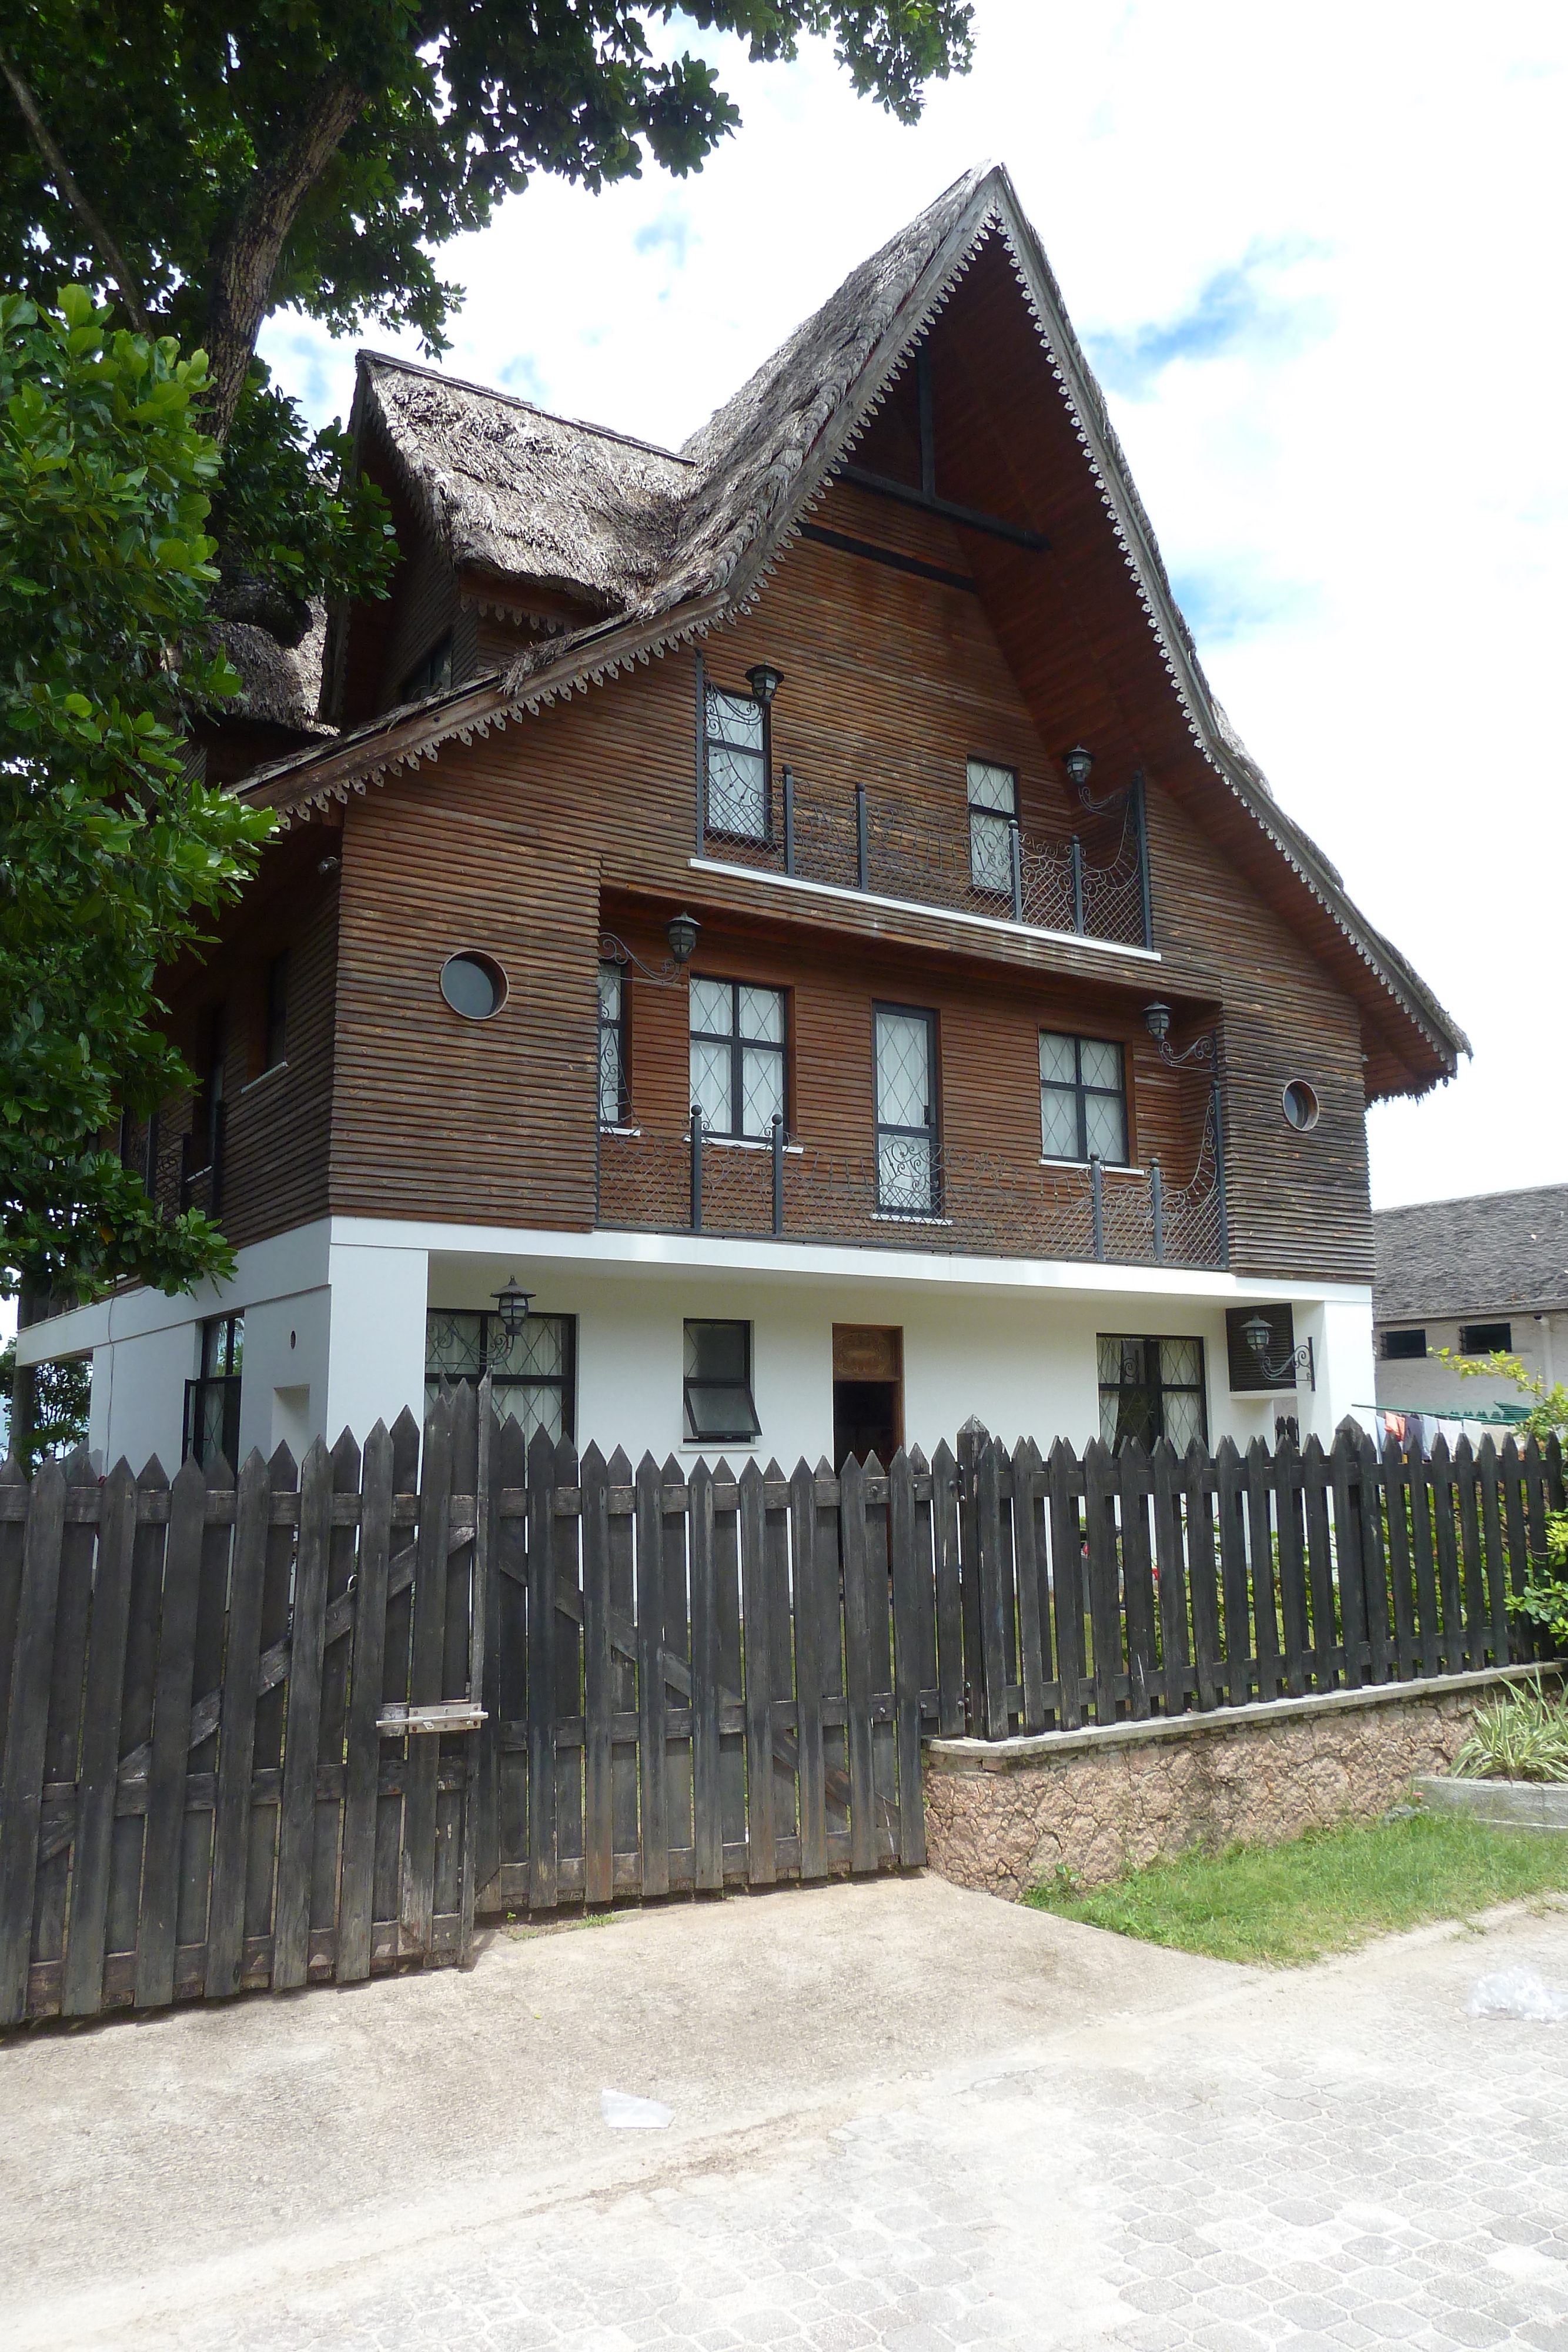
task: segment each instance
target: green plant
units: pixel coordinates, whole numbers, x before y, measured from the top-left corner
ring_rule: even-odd
[[[1509,1381],[1533,1403],[1519,1427],[1519,1435],[1545,1446],[1552,1437],[1568,1445],[1568,1389],[1559,1382],[1548,1388],[1543,1379],[1531,1375],[1519,1356],[1500,1351],[1470,1359],[1442,1349],[1436,1352],[1437,1359],[1462,1379],[1486,1378]],[[1568,1651],[1568,1513],[1547,1513],[1545,1575],[1533,1574],[1520,1591],[1507,1596],[1509,1612],[1533,1628],[1545,1643],[1561,1652]]]
[[[1495,1904],[1568,1888],[1568,1835],[1521,1834],[1459,1817],[1414,1813],[1404,1819],[1312,1832],[1290,1843],[1194,1852],[1125,1875],[1103,1889],[1066,1891],[1049,1882],[1025,1896],[1033,1907],[1139,1939],[1228,1960],[1276,1966],[1301,1965],[1431,1920],[1465,1918]]]
[[[18,1430],[23,1469],[30,1475],[41,1461],[52,1455],[68,1454],[88,1437],[91,1378],[90,1360],[64,1360],[37,1365],[34,1376],[34,1397],[31,1427]],[[0,1351],[0,1456],[4,1455],[9,1433],[10,1410],[16,1381],[17,1345],[14,1336]]]
[[[1535,1782],[1568,1782],[1568,1700],[1561,1694],[1550,1698],[1537,1678],[1479,1709],[1469,1732],[1453,1761],[1453,1773],[1460,1778],[1516,1780]]]

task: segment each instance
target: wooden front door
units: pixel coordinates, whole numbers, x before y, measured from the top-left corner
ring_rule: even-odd
[[[834,1472],[839,1472],[851,1456],[862,1462],[873,1453],[884,1471],[904,1440],[903,1336],[901,1328],[833,1325]]]

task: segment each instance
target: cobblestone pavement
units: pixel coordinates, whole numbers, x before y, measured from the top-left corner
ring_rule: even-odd
[[[1430,2352],[1511,2345],[1568,2352],[1568,2028],[1469,2019],[1465,2000],[1477,1975],[1521,1963],[1568,1985],[1568,1913],[1406,1939],[1315,1970],[1270,1977],[1217,1969],[1200,1997],[1164,2015],[1119,2014],[906,2081],[861,2084],[842,2101],[747,2130],[655,2147],[642,2177],[551,2195],[547,2183],[518,2182],[512,2207],[405,2220],[405,2242],[382,2230],[360,2260],[213,2293],[101,2340],[204,2352],[622,2352],[658,2345],[937,2352],[963,2346],[1253,2352],[1396,2344]],[[591,2113],[583,2132],[614,2141]]]

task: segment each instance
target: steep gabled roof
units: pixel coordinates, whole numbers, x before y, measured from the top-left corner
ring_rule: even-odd
[[[325,803],[434,754],[443,740],[485,733],[700,635],[750,606],[939,312],[992,240],[1000,240],[1146,622],[1149,643],[1181,707],[1186,737],[1260,847],[1265,841],[1385,1004],[1420,1034],[1426,1085],[1454,1067],[1469,1043],[1408,963],[1354,906],[1334,866],[1281,808],[1209,688],[1096,381],[1078,343],[1043,252],[1001,167],[977,167],[862,266],[675,457],[458,386],[476,421],[488,401],[487,448],[515,435],[520,455],[498,482],[473,489],[450,445],[455,408],[412,462],[453,560],[521,569],[552,550],[561,575],[593,580],[610,608],[602,619],[520,653],[508,669],[379,718],[325,750],[259,772],[246,789],[282,811]],[[618,568],[600,548],[614,515],[627,534]],[[392,417],[390,371],[374,379],[382,417]],[[492,418],[504,406],[528,420],[501,430]]]
[[[453,565],[537,583],[583,599],[603,611],[624,611],[656,576],[670,551],[692,468],[672,454],[601,427],[549,415],[525,401],[382,354],[361,353],[358,369],[355,429],[379,433],[410,500]]]
[[[1568,1312],[1568,1183],[1433,1202],[1379,1212],[1374,1215],[1375,1253],[1374,1316],[1378,1324],[1500,1314]]]

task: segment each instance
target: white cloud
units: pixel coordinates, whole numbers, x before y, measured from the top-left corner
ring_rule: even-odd
[[[1565,363],[1562,187],[1568,39],[1561,7],[1507,0],[1485,11],[1333,0],[1305,16],[1239,0],[1094,0],[1072,12],[1028,0],[979,0],[975,73],[935,91],[923,123],[905,131],[854,98],[821,43],[792,69],[751,68],[735,42],[707,43],[747,117],[742,133],[692,182],[654,175],[595,198],[542,181],[442,262],[468,289],[447,366],[663,442],[680,441],[863,256],[976,159],[1006,160],[1048,249],[1076,324],[1104,357],[1115,418],[1219,694],[1279,791],[1474,1038],[1477,1060],[1444,1095],[1373,1114],[1375,1198],[1398,1200],[1568,1178],[1568,1125],[1552,1068],[1551,1006],[1560,984],[1565,799],[1561,704],[1568,495],[1561,408]],[[281,378],[319,415],[348,409],[352,355],[302,321],[277,320],[263,342]]]

